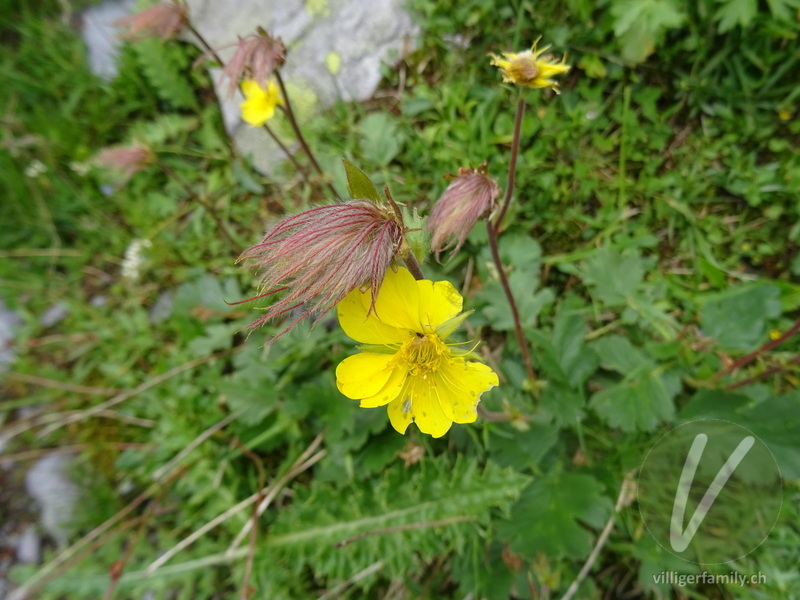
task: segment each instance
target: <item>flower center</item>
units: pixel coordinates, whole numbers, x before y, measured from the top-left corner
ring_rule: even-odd
[[[406,365],[411,375],[421,375],[424,379],[430,373],[436,371],[449,352],[447,347],[436,334],[417,334],[412,338],[405,342],[399,353],[401,359]]]

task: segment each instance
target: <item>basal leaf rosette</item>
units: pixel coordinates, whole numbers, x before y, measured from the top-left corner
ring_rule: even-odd
[[[337,306],[339,322],[347,335],[363,344],[361,353],[348,357],[337,366],[336,375],[338,388],[348,398],[360,400],[360,406],[368,408],[386,406],[392,426],[400,433],[405,433],[410,423],[414,421],[422,432],[437,437],[444,435],[454,423],[471,423],[477,419],[477,407],[482,394],[498,384],[498,377],[489,367],[472,359],[476,358],[472,351],[446,342],[447,338],[464,320],[469,313],[461,313],[463,298],[448,281],[415,280],[408,270],[400,268],[396,271],[388,270],[373,304],[371,291],[354,290]]]

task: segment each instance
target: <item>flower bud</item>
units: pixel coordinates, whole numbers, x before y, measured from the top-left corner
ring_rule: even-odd
[[[452,255],[460,249],[469,233],[478,220],[488,217],[497,204],[501,191],[496,181],[487,176],[487,162],[475,169],[460,169],[457,176],[449,176],[452,180],[432,209],[428,222],[428,229],[432,234],[431,248],[435,253],[437,261],[441,252],[455,245]]]

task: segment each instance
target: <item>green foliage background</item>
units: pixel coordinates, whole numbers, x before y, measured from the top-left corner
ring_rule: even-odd
[[[37,598],[138,598],[150,591],[157,598],[239,598],[249,560],[255,598],[369,597],[382,598],[529,598],[563,594],[575,578],[613,512],[622,482],[662,434],[685,420],[718,417],[746,425],[770,446],[785,478],[784,508],[775,530],[758,550],[720,571],[765,574],[768,583],[753,587],[655,584],[652,575],[665,569],[694,574],[700,567],[673,558],[649,537],[634,504],[624,506],[590,576],[575,597],[800,598],[798,341],[794,337],[736,372],[714,379],[715,372],[793,326],[800,307],[798,0],[581,0],[495,3],[413,0],[410,6],[422,31],[419,47],[384,73],[382,100],[335,107],[303,124],[333,183],[345,195],[343,156],[424,216],[447,183],[441,175],[488,160],[490,173],[504,184],[517,90],[503,86],[486,53],[522,49],[540,35],[573,65],[559,95],[528,91],[514,204],[499,242],[541,380],[527,386],[509,312],[480,226],[453,261],[423,265],[428,278],[450,280],[465,293],[472,339],[483,339],[486,359],[502,374],[502,385],[484,396],[483,407],[507,419],[455,427],[443,440],[394,433],[383,410],[361,410],[337,392],[332,370],[354,347],[329,317],[263,347],[281,324],[243,336],[254,311],[225,304],[253,294],[254,281],[233,262],[278,215],[326,199],[322,186],[308,186],[285,164],[267,179],[230,153],[208,76],[191,65],[200,52],[187,44],[136,43],[123,49],[119,76],[107,84],[90,75],[80,37],[60,17],[57,1],[0,5],[4,52],[0,60],[3,133],[0,166],[0,291],[25,322],[16,333],[18,355],[0,393],[0,423],[15,436],[7,453],[80,443],[74,474],[88,492],[73,528],[74,541],[134,502],[132,510],[61,567],[16,567],[14,580],[39,585]],[[124,186],[84,167],[103,146],[136,141],[147,143],[205,202],[200,206],[158,168],[145,169]],[[252,519],[252,506],[230,511],[265,485],[275,492],[250,544],[249,534],[232,544]],[[133,239],[150,239],[138,282],[120,278],[121,260]],[[231,514],[156,569],[147,568],[159,556],[227,511]],[[129,389],[135,391],[105,415],[78,413]],[[52,326],[41,324],[40,315],[58,302],[67,318]],[[110,589],[109,568],[123,565],[117,589]],[[63,549],[49,548],[47,561],[64,559]],[[25,175],[36,160],[45,172]],[[35,377],[63,383],[55,389]]]

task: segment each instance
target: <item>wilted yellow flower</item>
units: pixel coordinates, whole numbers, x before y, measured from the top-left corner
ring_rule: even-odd
[[[262,87],[254,80],[247,80],[242,82],[241,88],[246,100],[239,105],[242,111],[242,119],[253,126],[261,126],[273,117],[276,106],[285,104],[280,94],[280,90],[274,81],[268,82],[266,89]]]
[[[461,314],[462,297],[448,281],[415,280],[405,268],[399,268],[397,272],[388,271],[373,306],[372,292],[353,291],[337,306],[339,321],[346,334],[363,344],[361,353],[347,358],[338,365],[336,375],[338,388],[347,397],[360,400],[361,407],[376,407],[388,405],[388,415],[394,428],[402,434],[413,420],[422,432],[437,437],[444,435],[454,423],[470,423],[477,419],[476,409],[482,393],[498,385],[498,377],[488,366],[470,359],[475,357],[470,351],[445,342],[447,338],[464,320],[469,313]]]
[[[556,61],[552,55],[541,56],[551,47],[549,45],[537,51],[538,39],[533,45],[531,49],[520,53],[503,53],[503,59],[491,54],[491,64],[500,68],[504,82],[517,84],[533,88],[539,88],[550,87],[558,94],[557,83],[550,78],[567,73],[570,69],[569,65],[564,64],[565,56],[560,60]]]

